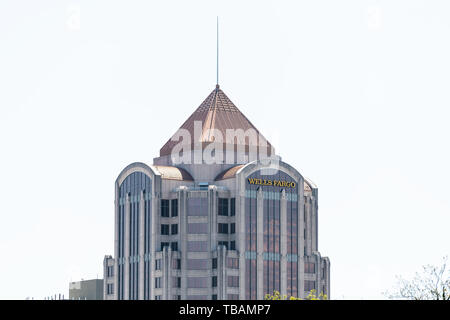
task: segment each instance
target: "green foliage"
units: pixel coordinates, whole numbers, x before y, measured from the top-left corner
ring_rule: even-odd
[[[264,299],[267,300],[301,300],[303,299],[297,297],[285,295],[281,295],[279,291],[273,291],[275,292],[271,295],[272,294],[266,294]],[[306,300],[326,300],[328,299],[327,295],[322,292],[318,295],[317,294],[315,289],[314,289],[309,292],[309,293],[305,299]]]

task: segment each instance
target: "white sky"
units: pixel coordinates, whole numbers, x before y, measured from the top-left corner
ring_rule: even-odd
[[[165,142],[213,89],[215,84],[215,16],[220,15],[220,84],[225,93],[272,143],[282,158],[319,185],[319,251],[331,259],[331,298],[383,299],[382,292],[393,287],[396,274],[411,275],[424,264],[437,262],[450,251],[449,151],[450,1],[331,1],[113,1],[4,1],[0,2],[0,233],[0,299],[22,299],[29,296],[40,298],[57,293],[68,294],[68,282],[102,276],[102,259],[105,254],[113,254],[114,181],[122,168],[134,161],[152,162]]]

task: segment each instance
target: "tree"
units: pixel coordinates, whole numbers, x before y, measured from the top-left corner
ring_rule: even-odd
[[[446,255],[443,259],[441,266],[426,265],[422,267],[423,269],[421,273],[417,272],[412,280],[407,280],[397,275],[397,286],[394,292],[390,293],[384,293],[391,299],[427,300],[450,300],[450,271],[447,266],[448,257]]]
[[[280,295],[280,292],[276,291],[275,290],[273,294],[274,295],[266,294],[264,299],[267,300],[301,300],[303,299],[299,298],[292,296],[284,295]],[[312,289],[309,293],[305,300],[327,300],[327,295],[323,293],[321,293],[317,296],[316,294],[316,290]]]

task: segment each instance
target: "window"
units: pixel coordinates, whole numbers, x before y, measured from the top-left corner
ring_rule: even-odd
[[[169,200],[163,199],[161,201],[161,217],[169,217]]]
[[[224,223],[219,223],[218,226],[218,233],[224,234],[228,234],[228,224]]]
[[[230,232],[231,234],[235,234],[235,223],[231,223],[230,226]]]
[[[172,199],[171,202],[171,216],[174,217],[178,216],[178,199]]]
[[[156,261],[155,259],[155,270],[161,270],[161,259],[157,259]]]
[[[225,246],[226,249],[228,249],[228,242],[226,241],[219,241],[218,244],[218,246]]]
[[[236,246],[235,241],[230,241],[230,250],[236,250]]]
[[[212,287],[217,287],[217,276],[213,276],[212,279]]]
[[[231,198],[230,201],[230,216],[235,216],[235,198]]]
[[[309,280],[305,280],[305,291],[312,291],[310,290],[316,289],[315,286],[315,281]]]
[[[199,182],[199,184],[198,184],[200,188],[205,189],[207,189],[209,185],[209,183],[207,182]],[[214,148],[213,150],[215,151]]]
[[[180,288],[181,286],[181,277],[174,277],[173,280],[173,287],[176,288]]]
[[[160,295],[156,295],[155,298],[155,300],[162,300],[162,296]]]
[[[207,288],[208,278],[209,277],[188,277],[187,280],[187,288]]]
[[[228,300],[239,300],[239,295],[237,294],[228,294]]]
[[[217,294],[213,294],[212,296],[212,300],[217,300]]]
[[[207,216],[208,214],[208,198],[194,198],[188,197],[187,200],[187,215],[190,216]]]
[[[186,262],[186,269],[189,270],[207,270],[208,268],[208,260],[202,259],[187,259]]]
[[[239,287],[239,276],[228,276],[228,287]]]
[[[239,258],[234,258],[228,257],[227,260],[227,267],[231,269],[238,269],[239,267]]]
[[[113,294],[114,294],[114,284],[107,284],[107,293],[108,295]]]
[[[206,223],[188,223],[188,233],[191,234],[204,234],[208,233],[208,224]]]
[[[161,251],[165,250],[164,249],[164,247],[169,247],[170,243],[169,245],[169,242],[161,242]]]
[[[207,252],[208,250],[208,242],[206,241],[188,241],[187,244],[187,251],[190,252]]]
[[[171,250],[174,251],[178,251],[178,242],[172,242],[171,245]]]
[[[173,269],[178,270],[182,269],[181,268],[181,259],[173,259],[172,265]]]
[[[174,235],[178,234],[178,224],[172,224],[171,227],[171,234]]]
[[[111,277],[114,276],[114,267],[112,266],[108,266],[107,269],[107,277]]]
[[[175,300],[181,300],[181,295],[174,295],[173,298]]]
[[[217,258],[213,258],[212,261],[212,269],[217,269]]]
[[[218,211],[218,215],[223,216],[228,216],[228,199],[226,198],[219,198]]]
[[[304,272],[307,273],[315,273],[315,263],[313,262],[305,262],[304,267]]]
[[[161,288],[161,277],[156,277],[155,280],[155,288]]]
[[[169,225],[167,224],[161,224],[161,235],[169,235]]]

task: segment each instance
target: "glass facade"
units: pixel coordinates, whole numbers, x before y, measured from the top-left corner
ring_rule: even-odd
[[[299,230],[298,181],[281,171],[273,175],[267,175],[262,171],[257,171],[245,178],[245,192],[235,199],[235,190],[219,186],[215,192],[192,189],[173,189],[165,194],[152,189],[152,180],[142,172],[134,172],[128,175],[119,187],[118,216],[118,250],[116,280],[113,290],[119,299],[127,298],[131,300],[155,298],[168,288],[176,288],[169,295],[197,298],[203,297],[238,298],[242,292],[244,299],[257,300],[259,292],[263,296],[284,289],[288,296],[299,296],[299,255],[303,255],[303,248],[298,246],[298,238],[304,236],[304,230]],[[322,263],[313,264],[314,259],[305,259],[304,274],[324,273]],[[306,281],[301,278],[306,288],[323,287],[323,282]],[[218,246],[226,246],[227,252],[218,258]],[[115,270],[107,266],[106,276],[110,278]],[[243,257],[239,257],[235,250],[240,248],[244,248]],[[141,228],[145,231],[142,243],[138,232]],[[286,182],[281,185],[265,182],[270,180]],[[162,249],[166,246],[171,248],[171,256]],[[155,213],[154,226],[149,225]],[[154,245],[150,242],[153,236],[157,241]],[[216,275],[225,270],[223,278]],[[152,204],[153,192],[157,200]],[[248,179],[259,179],[255,184]],[[157,212],[151,213],[153,204]],[[211,211],[214,203],[217,211]],[[156,252],[151,253],[151,244]],[[282,213],[286,220],[281,222]],[[286,243],[282,245],[282,239],[286,239]],[[286,233],[282,235],[282,226]],[[155,267],[151,271],[152,261]],[[140,266],[145,270],[141,274]],[[284,259],[282,263],[282,246]],[[126,279],[125,270],[129,273]],[[143,297],[138,296],[143,292]]]
[[[256,250],[256,246],[257,234],[256,236],[257,226],[256,224],[257,220],[257,209],[256,188],[251,188],[251,186],[247,186],[248,188],[246,193],[245,208],[245,221],[247,233],[246,234],[246,249],[245,276],[246,299],[257,299],[257,293],[256,289],[257,279]]]
[[[273,295],[273,291],[280,291],[281,287],[281,264],[280,260],[281,252],[281,223],[280,223],[282,190],[286,193],[287,235],[287,292],[289,295],[298,296],[297,279],[298,275],[297,268],[298,253],[297,242],[297,219],[298,215],[297,188],[297,184],[286,186],[279,186],[274,183],[275,180],[279,181],[296,182],[293,178],[281,171],[273,175],[265,175],[260,170],[247,177],[246,185],[245,214],[246,231],[246,248],[245,283],[246,299],[257,299],[257,278],[263,277],[263,291],[264,295],[268,293]],[[257,244],[257,230],[258,216],[262,219],[263,231],[263,274],[257,274],[257,262],[256,258]],[[262,197],[262,213],[258,213],[258,202],[257,195],[260,190]],[[260,179],[260,181],[266,181],[266,183],[254,184],[249,183],[248,179]]]
[[[263,264],[264,268],[263,283],[263,288],[264,294],[270,293],[272,294],[275,290],[280,292],[280,244],[281,240],[280,233],[280,191],[276,192],[270,192],[263,193],[264,197],[264,209],[263,216],[264,224],[263,229],[264,231],[263,242],[264,259]]]
[[[130,299],[137,299],[139,290],[139,228],[141,209],[141,192],[143,192],[143,198],[144,227],[146,236],[144,243],[144,253],[146,258],[144,264],[145,273],[144,284],[144,292],[146,297],[150,298],[150,260],[146,257],[150,257],[150,239],[151,231],[150,227],[152,183],[150,178],[142,172],[134,172],[127,176],[119,187],[118,227],[119,231],[118,238],[119,247],[118,254],[118,280],[117,293],[119,299],[124,299],[124,291],[125,263],[127,263],[130,271],[129,276],[129,285],[128,290]],[[125,212],[129,210],[129,230],[125,230],[126,224]],[[125,235],[128,231],[129,239],[125,239]],[[126,250],[128,250],[129,256],[125,256]],[[124,248],[127,242],[129,247]],[[129,202],[126,201],[128,196]]]

